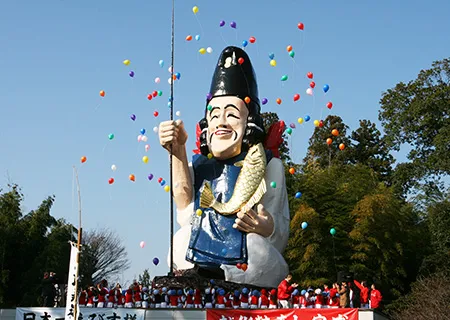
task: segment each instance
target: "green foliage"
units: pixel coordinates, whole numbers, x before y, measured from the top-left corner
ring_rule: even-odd
[[[416,79],[411,81],[406,84],[402,82],[398,84],[393,88],[384,93],[380,102],[381,106],[379,117],[386,133],[386,140],[396,151],[404,144],[409,144],[412,148],[408,155],[412,165],[402,169],[401,176],[404,182],[417,188],[420,179],[425,179],[435,176],[446,175],[450,173],[450,75],[450,59],[434,62],[431,69],[421,71]]]
[[[139,283],[142,284],[143,287],[151,288],[151,280],[150,275],[148,269],[145,269],[142,275],[139,275]]]
[[[47,197],[38,208],[23,216],[21,208],[23,197],[17,185],[11,185],[9,191],[5,192],[0,191],[0,307],[14,307],[18,305],[30,306],[38,304],[40,293],[40,284],[44,271],[50,271],[55,272],[60,283],[67,283],[67,274],[69,266],[70,247],[69,242],[74,240],[74,227],[62,220],[56,220],[49,214],[54,201],[54,197]]]

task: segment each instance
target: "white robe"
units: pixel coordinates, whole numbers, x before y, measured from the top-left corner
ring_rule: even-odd
[[[280,282],[285,278],[289,271],[287,264],[282,256],[288,240],[290,219],[288,199],[285,181],[285,172],[283,164],[281,160],[277,158],[272,158],[266,168],[265,180],[267,187],[267,191],[260,202],[272,216],[274,223],[274,231],[269,237],[265,238],[255,233],[251,233],[247,234],[248,267],[245,272],[233,265],[220,265],[224,271],[226,280],[238,283],[250,284],[263,287],[277,287]],[[191,202],[184,210],[177,210],[177,222],[181,226],[174,236],[174,268],[180,270],[189,269],[195,266],[186,260],[186,256],[191,234],[191,220],[197,217],[194,212],[194,198]],[[193,185],[194,174],[191,162],[189,168]],[[272,181],[276,182],[276,188],[271,187]],[[170,267],[170,254],[168,257],[168,264]]]

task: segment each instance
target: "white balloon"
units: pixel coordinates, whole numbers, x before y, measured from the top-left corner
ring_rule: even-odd
[[[172,73],[172,67],[171,65],[168,69],[168,72],[171,73]]]
[[[139,135],[138,135],[137,139],[139,143],[141,141],[143,136],[141,134]]]
[[[172,84],[172,78],[169,78],[168,81],[169,84]]]
[[[116,171],[117,168],[116,165],[112,165],[111,168],[112,171]]]
[[[156,134],[158,131],[158,127],[154,127],[153,130]]]
[[[145,247],[145,242],[143,241],[140,242],[140,247],[143,248]]]
[[[213,51],[214,50],[210,47],[209,47],[206,49],[207,53],[211,54]]]
[[[313,89],[312,88],[308,88],[306,91],[307,94],[309,95],[313,95]]]
[[[147,142],[148,138],[147,136],[143,135],[142,137],[142,141],[145,142]]]
[[[145,151],[148,151],[150,147],[147,143],[145,146]]]
[[[180,111],[176,111],[176,116],[179,116],[177,117],[181,116],[181,112]]]
[[[160,79],[158,76],[156,79],[155,77],[155,81],[154,79],[155,83],[158,83],[156,84],[160,83]]]

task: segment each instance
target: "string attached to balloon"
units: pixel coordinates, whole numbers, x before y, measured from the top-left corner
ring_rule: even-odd
[[[192,10],[197,21],[200,27],[201,31],[201,35],[203,38],[204,32],[204,31],[201,23],[197,16],[197,14],[199,10],[200,9],[196,6],[195,5],[192,9]],[[196,40],[198,41],[197,38]]]

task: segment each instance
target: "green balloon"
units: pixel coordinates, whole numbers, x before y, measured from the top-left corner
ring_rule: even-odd
[[[288,80],[288,76],[287,75],[283,75],[281,78],[281,81],[285,81]]]
[[[158,96],[162,96],[163,92],[162,91],[158,91]]]
[[[207,106],[208,111],[211,111],[212,110],[212,106],[210,105]]]
[[[273,180],[270,184],[270,185],[272,188],[276,188],[276,182],[274,181]]]
[[[334,236],[336,233],[336,232],[335,228],[331,228],[330,230],[330,234]]]
[[[291,133],[292,135],[292,128],[287,128],[286,132],[290,135]]]
[[[294,58],[295,56],[295,52],[294,51],[290,51],[289,53],[290,57]]]
[[[109,140],[115,139],[114,138],[114,133],[113,135],[112,133],[108,135]]]

